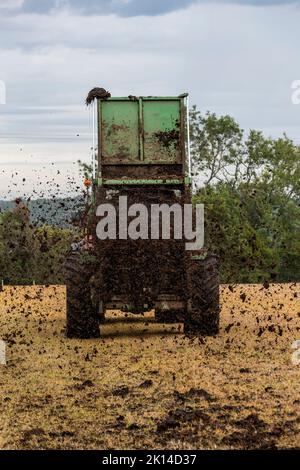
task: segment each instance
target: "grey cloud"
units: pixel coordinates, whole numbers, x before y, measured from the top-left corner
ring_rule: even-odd
[[[170,0],[166,1],[156,0],[132,0],[127,3],[121,0],[42,0],[24,0],[23,5],[18,10],[19,12],[32,13],[49,13],[64,8],[70,8],[70,9],[85,15],[101,14],[105,15],[110,14],[116,14],[122,16],[137,16],[141,15],[152,16],[161,14],[184,8],[190,5],[198,2],[198,0]]]
[[[53,0],[41,0],[43,1],[37,0],[24,0],[23,5],[20,9],[24,12],[37,13],[47,13],[49,12],[57,6],[57,1]]]
[[[199,3],[208,3],[210,0],[169,0],[165,1],[159,0],[131,0],[127,2],[123,0],[32,0],[24,0],[22,7],[16,9],[15,12],[45,14],[64,8],[69,8],[84,15],[88,15],[101,14],[101,15],[114,14],[121,16],[155,16],[186,8],[191,5]],[[215,0],[215,3],[221,3],[260,6],[271,6],[289,4],[299,4],[300,0]],[[7,12],[12,13],[11,7]]]

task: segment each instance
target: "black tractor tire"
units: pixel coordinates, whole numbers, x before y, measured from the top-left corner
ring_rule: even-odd
[[[187,274],[188,290],[187,310],[184,325],[184,330],[186,334],[191,335],[212,336],[219,333],[220,312],[219,295],[219,264],[218,257],[212,254],[208,254],[205,259],[194,259],[190,260]]]
[[[65,262],[65,278],[67,293],[67,323],[66,334],[68,338],[77,338],[84,339],[100,337],[98,307],[92,301],[91,297],[90,280],[94,266],[92,258],[87,252],[78,250],[70,252]]]

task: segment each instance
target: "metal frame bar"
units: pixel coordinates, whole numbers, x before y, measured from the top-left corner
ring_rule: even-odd
[[[187,145],[188,163],[188,176],[191,177],[192,171],[192,167],[191,169],[192,164],[191,160],[190,143],[190,127],[189,108],[189,99],[187,96],[186,101],[186,113],[187,131]]]
[[[145,185],[182,185],[186,184],[185,178],[181,179],[104,179],[100,178],[98,182],[99,186],[106,185],[122,185],[126,186],[138,185],[136,186]]]
[[[139,109],[138,107],[139,115],[139,154],[140,162],[143,162],[144,160],[144,145],[143,126],[143,121],[144,117],[143,110],[143,99],[141,96],[139,99]]]
[[[175,100],[180,100],[181,98],[177,96],[166,96],[162,97],[156,96],[142,96],[141,98],[145,101],[150,100],[148,101],[152,101],[159,100],[157,101],[168,100],[166,101]],[[126,101],[132,101],[132,98],[124,97],[109,97],[111,98],[106,98],[105,101],[119,101],[117,100]],[[136,101],[138,101],[140,97],[136,97]]]

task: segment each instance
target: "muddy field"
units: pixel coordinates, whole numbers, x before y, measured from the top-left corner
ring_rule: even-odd
[[[150,312],[146,317],[126,316],[112,312],[102,328],[102,337],[98,340],[69,340],[64,337],[65,289],[61,287],[6,288],[0,294],[0,339],[7,341],[7,366],[0,366],[0,449],[198,449],[299,448],[300,406],[299,386],[300,366],[292,363],[292,343],[300,337],[300,283],[268,286],[254,285],[222,286],[221,334],[217,337],[191,340],[182,335],[182,325],[161,325],[153,323],[153,316]]]

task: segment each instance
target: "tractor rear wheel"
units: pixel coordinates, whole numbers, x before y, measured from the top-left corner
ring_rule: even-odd
[[[67,290],[67,327],[66,334],[68,338],[96,338],[100,337],[98,307],[92,301],[91,295],[90,280],[95,268],[93,256],[87,251],[80,250],[70,252],[65,262],[65,279]]]
[[[189,334],[204,335],[216,335],[219,331],[220,310],[219,301],[219,269],[218,256],[209,253],[205,259],[192,259],[188,268],[188,294],[187,311],[184,326],[185,333]]]

